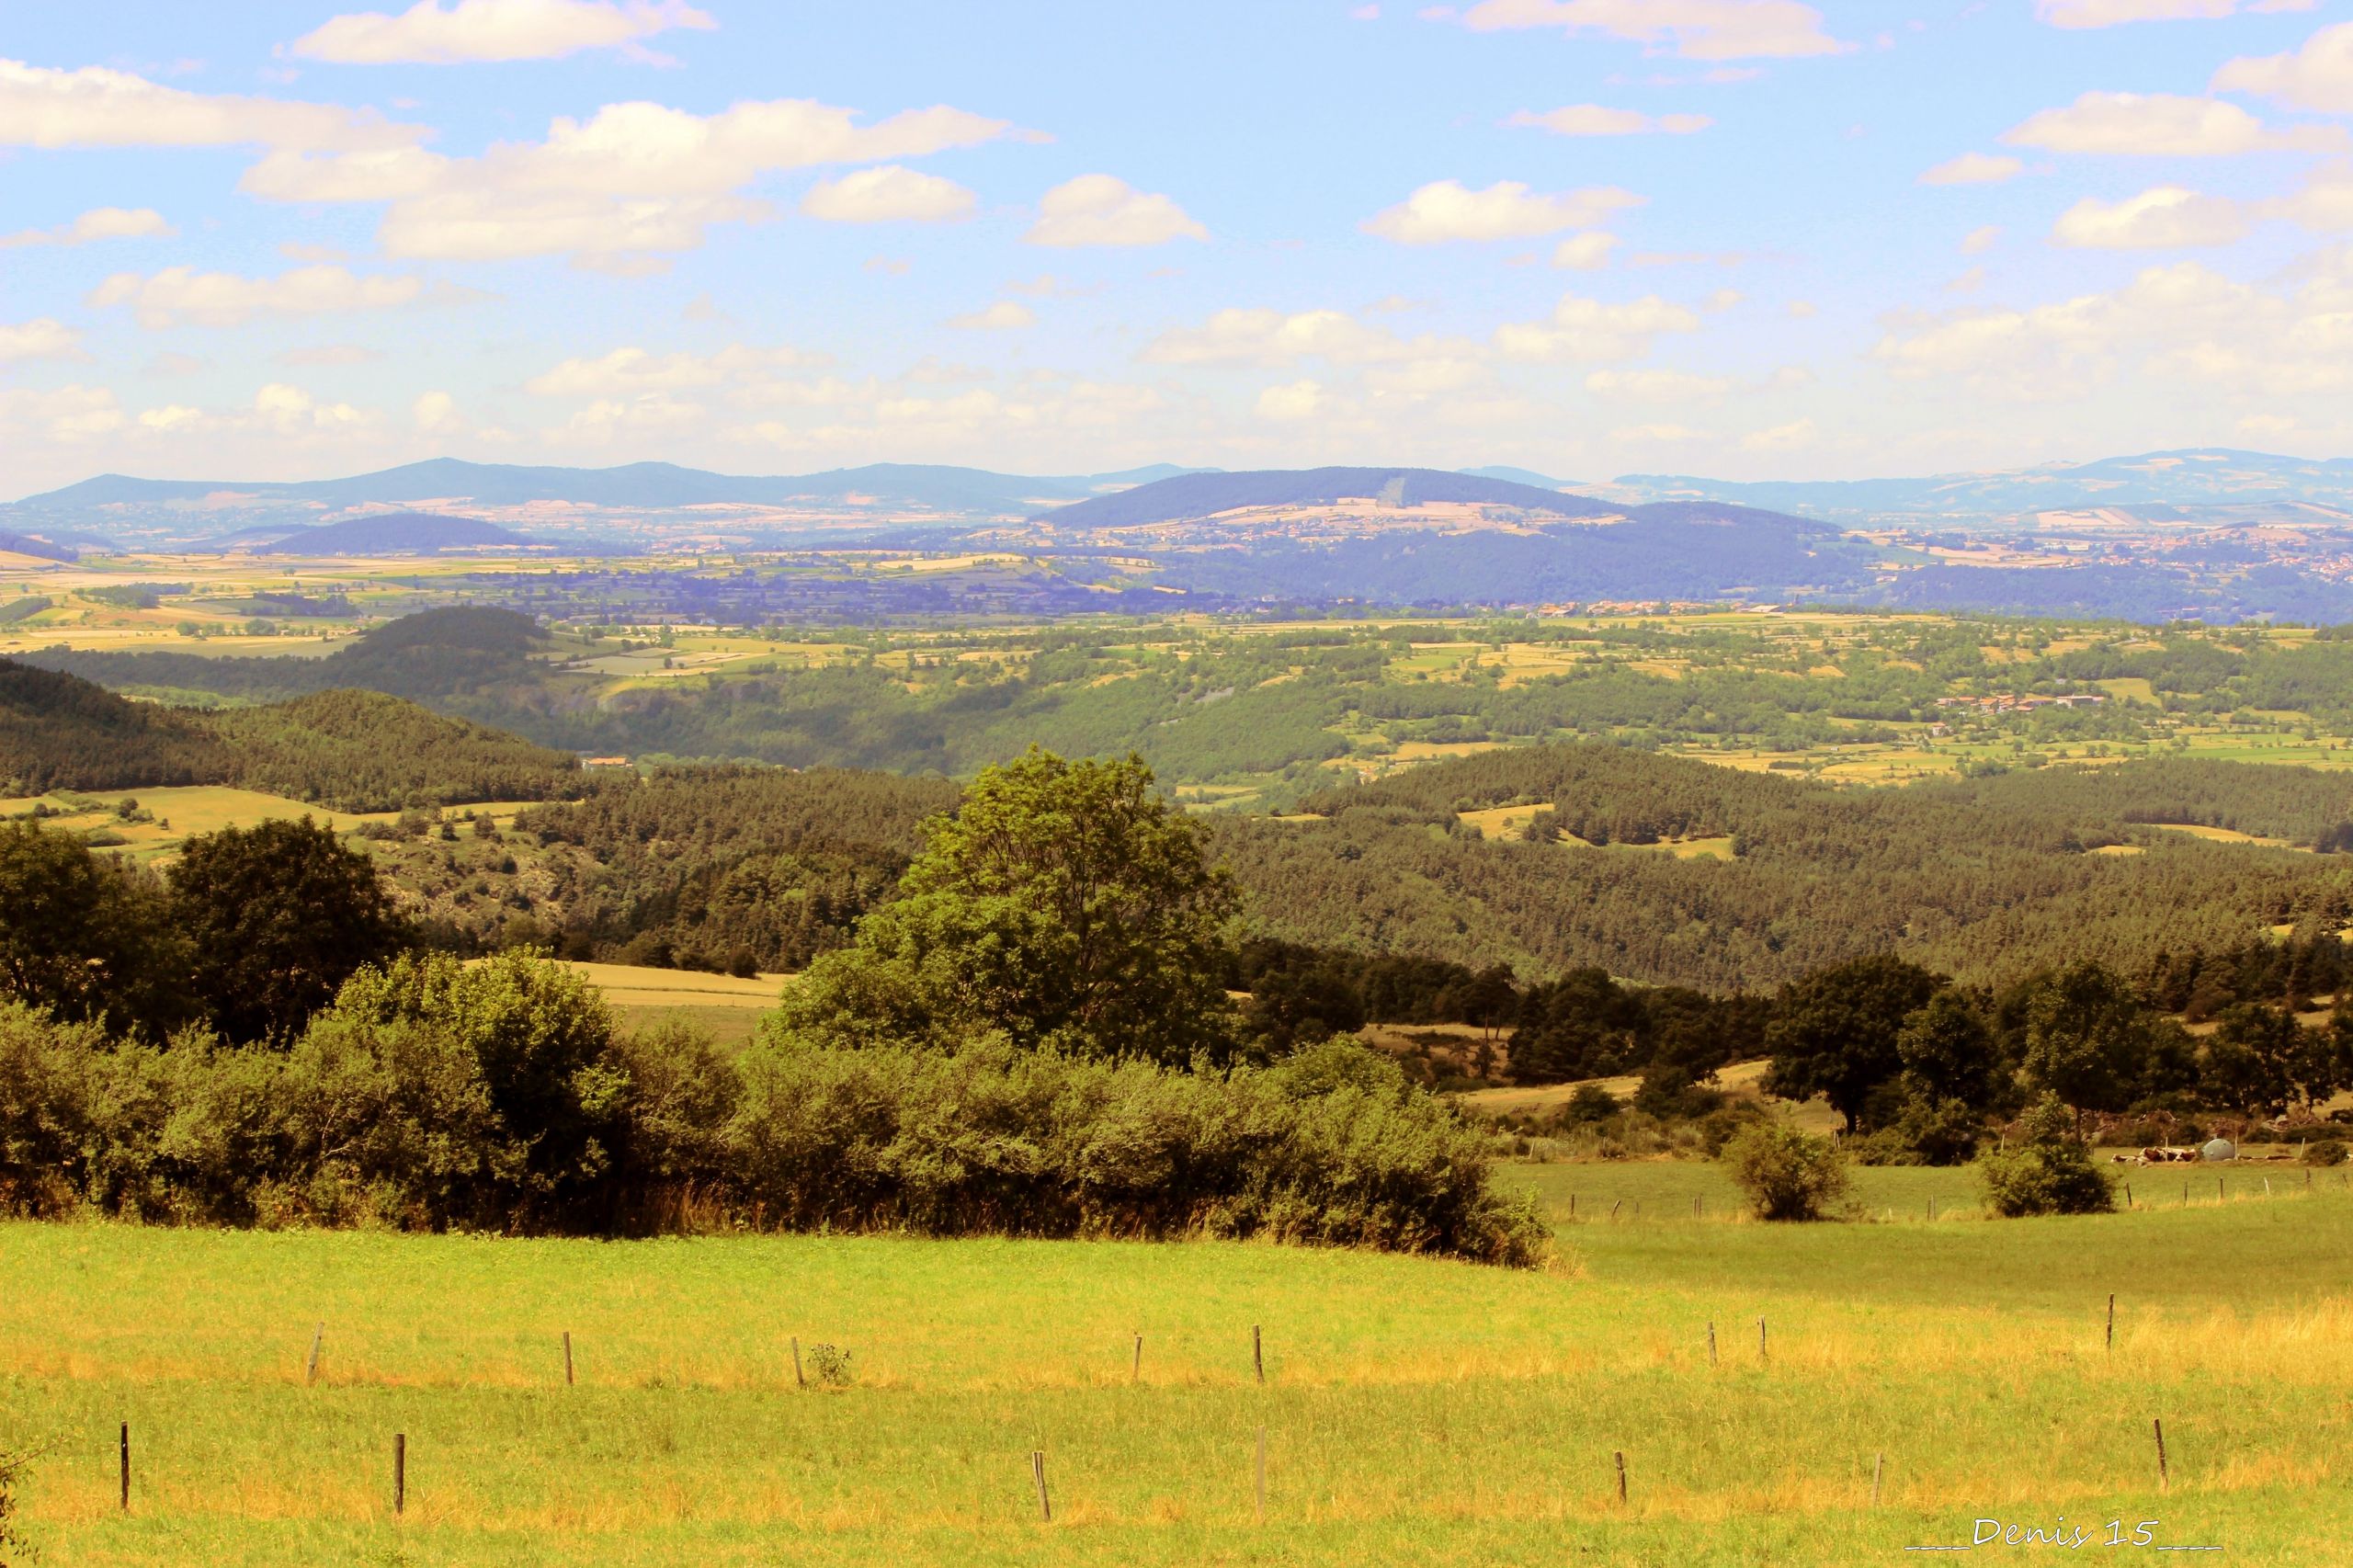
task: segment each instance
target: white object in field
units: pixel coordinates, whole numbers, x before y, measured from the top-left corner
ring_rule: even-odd
[[[2201,1157],[2208,1161],[2223,1161],[2234,1159],[2236,1153],[2235,1147],[2227,1140],[2218,1137],[2204,1144],[2201,1150]]]

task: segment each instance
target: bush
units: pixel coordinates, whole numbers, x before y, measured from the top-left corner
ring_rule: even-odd
[[[2347,1157],[2347,1145],[2339,1140],[2325,1139],[2307,1146],[2303,1153],[2302,1163],[2309,1165],[2329,1167],[2344,1165]]]
[[[1985,1159],[1980,1166],[1989,1209],[2002,1217],[2109,1212],[2114,1209],[2113,1190],[2108,1175],[2095,1163],[2089,1144],[2075,1133],[2074,1114],[2053,1095],[2047,1095],[2019,1120],[2017,1145]]]
[[[1724,1145],[1722,1157],[1733,1180],[1745,1194],[1756,1215],[1768,1221],[1810,1221],[1822,1219],[1827,1208],[1846,1198],[1851,1186],[1845,1158],[1828,1140],[1810,1136],[1780,1123],[1756,1123],[1733,1135]]]
[[[1852,1153],[1857,1164],[1870,1165],[1948,1166],[1964,1165],[1974,1157],[1980,1136],[1981,1118],[1958,1098],[1932,1101],[1917,1096],[1906,1098],[1891,1123],[1854,1143]]]

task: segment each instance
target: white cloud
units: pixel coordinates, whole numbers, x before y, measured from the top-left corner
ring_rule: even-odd
[[[1742,437],[1740,445],[1744,450],[1759,453],[1780,453],[1802,449],[1814,444],[1817,438],[1816,426],[1811,418],[1801,418],[1793,422],[1751,433]]]
[[[0,362],[81,358],[80,333],[51,318],[42,317],[14,324],[0,324]]]
[[[693,249],[712,223],[756,222],[771,214],[768,203],[737,194],[765,174],[828,165],[885,163],[986,142],[1006,134],[1009,125],[944,106],[907,111],[870,125],[858,125],[852,110],[803,100],[745,102],[707,117],[644,101],[608,105],[585,121],[557,118],[543,142],[498,143],[477,157],[451,158],[414,147],[343,155],[272,153],[246,172],[239,188],[264,199],[300,202],[389,202],[378,239],[388,255],[410,258],[495,259],[567,254],[586,264],[628,268],[630,258]]]
[[[665,435],[706,425],[709,412],[700,404],[675,398],[666,391],[649,392],[629,400],[601,399],[574,414],[559,431],[550,432],[550,439],[582,440],[602,445],[622,436],[648,434]]]
[[[1562,241],[1555,249],[1552,260],[1555,267],[1584,271],[1601,270],[1608,265],[1611,253],[1620,242],[1620,236],[1606,231],[1595,230],[1574,235]]]
[[[943,177],[919,173],[894,164],[858,170],[835,180],[819,182],[805,194],[799,208],[807,216],[837,222],[943,222],[969,217],[978,202],[972,191]]]
[[[2263,57],[2244,57],[2228,62],[2217,73],[2211,85],[2215,90],[2245,92],[2264,96],[2296,108],[2335,113],[2353,113],[2353,21],[2321,28],[2296,52]]]
[[[1256,399],[1256,411],[1259,417],[1279,422],[1291,422],[1312,417],[1324,407],[1324,388],[1313,380],[1304,380],[1290,383],[1265,388]]]
[[[446,11],[437,0],[421,0],[400,15],[373,12],[338,15],[289,46],[289,53],[303,58],[346,64],[428,63],[437,64],[561,58],[584,50],[631,47],[669,28],[710,29],[717,25],[709,15],[679,0],[460,0]]]
[[[1713,378],[1670,370],[1602,370],[1588,373],[1584,383],[1588,391],[1611,400],[1664,404],[1705,404],[1721,401],[1734,384],[1730,378]]]
[[[1636,359],[1648,353],[1654,338],[1661,334],[1696,332],[1701,324],[1698,313],[1654,295],[1623,303],[1608,303],[1570,294],[1563,297],[1548,321],[1503,324],[1495,333],[1495,346],[1508,358],[1540,362],[1610,363]]]
[[[305,267],[268,278],[250,278],[222,272],[199,273],[182,266],[144,277],[132,272],[111,275],[89,294],[85,302],[94,308],[129,305],[145,327],[163,328],[186,321],[211,326],[233,326],[260,314],[304,315],[391,309],[420,303],[454,304],[488,296],[443,283],[429,289],[415,276],[358,276],[342,267]]]
[[[1993,248],[1998,242],[2004,231],[1999,225],[1984,225],[1972,231],[1962,240],[1961,249],[1966,255],[1981,255]]]
[[[448,392],[437,390],[421,394],[412,404],[412,420],[418,433],[428,435],[453,435],[462,428],[462,421],[458,415],[455,397]]]
[[[2143,21],[2222,18],[2232,16],[2241,9],[2240,0],[2036,0],[2037,18],[2054,27],[2077,29],[2102,28]],[[2304,11],[2313,8],[2319,0],[2255,0],[2243,8],[2256,13]]]
[[[2273,131],[2239,106],[2222,100],[2177,95],[2086,92],[2069,107],[2040,111],[2001,136],[2005,143],[2067,153],[2183,156],[2222,156],[2272,150],[2341,147],[2347,140],[2341,128],[2307,127]]]
[[[160,213],[149,209],[130,210],[108,207],[84,211],[70,223],[43,230],[27,230],[0,238],[0,248],[59,245],[72,246],[97,241],[123,238],[170,237],[178,233]]]
[[[1216,312],[1200,327],[1168,331],[1154,341],[1141,356],[1148,362],[1184,365],[1241,364],[1280,366],[1316,357],[1336,364],[1364,364],[1411,359],[1429,360],[1476,357],[1477,347],[1465,340],[1422,336],[1407,341],[1381,327],[1366,324],[1340,311],[1320,310],[1288,314],[1267,309],[1227,309]]]
[[[51,391],[0,389],[0,430],[62,445],[79,445],[114,434],[128,423],[115,393],[109,389],[74,384]]]
[[[2303,187],[2292,197],[2262,204],[2261,215],[2289,219],[2314,232],[2328,233],[2353,233],[2353,161],[2340,160],[2323,165],[2307,175]]]
[[[1035,324],[1037,318],[1033,311],[1017,301],[1000,300],[982,310],[949,318],[947,324],[958,329],[995,331],[1023,329]]]
[[[636,346],[620,347],[600,357],[570,358],[524,383],[527,391],[541,396],[626,398],[654,392],[758,381],[779,369],[822,362],[815,357],[789,347],[761,347],[734,344],[708,356],[682,352],[656,356]]]
[[[1968,312],[1894,324],[1872,353],[1899,379],[1957,381],[1977,397],[2047,402],[2083,397],[2120,377],[2168,388],[2177,399],[2227,393],[2263,403],[2353,389],[2353,257],[2339,250],[2313,259],[2293,289],[2276,290],[2238,282],[2190,260],[2147,269],[2120,290],[2084,295],[2024,311]]]
[[[2113,204],[2086,197],[2060,216],[2052,232],[2052,243],[2070,247],[2120,249],[2197,247],[2233,244],[2246,233],[2248,221],[2236,203],[2222,198],[2202,195],[2179,187],[2164,186]]]
[[[1918,176],[1918,183],[1932,186],[2000,183],[2016,176],[2024,170],[2022,160],[2006,155],[1993,155],[1971,152],[1932,167]]]
[[[1566,106],[1541,113],[1520,110],[1505,121],[1508,126],[1542,129],[1563,136],[1602,137],[1653,133],[1692,134],[1712,126],[1711,117],[1690,113],[1671,114],[1655,118],[1639,111],[1592,105]]]
[[[386,356],[381,351],[352,344],[330,344],[301,347],[282,351],[272,357],[273,362],[287,367],[326,366],[344,366],[379,361]]]
[[[1025,237],[1029,244],[1061,247],[1086,246],[1141,247],[1165,244],[1181,237],[1206,241],[1209,233],[1166,195],[1141,193],[1113,176],[1098,174],[1079,176],[1050,189],[1040,200],[1040,217]]]
[[[62,70],[0,58],[0,144],[50,149],[146,146],[183,147],[255,145],[283,149],[348,152],[409,144],[424,135],[420,129],[390,123],[373,110],[356,110],[338,106],[234,96],[202,95],[156,85],[131,74],[101,67]]]
[[[1462,15],[1462,24],[1477,31],[1561,27],[1572,32],[1591,31],[1655,48],[1669,45],[1683,58],[1716,61],[1752,58],[1788,58],[1838,53],[1851,48],[1824,32],[1821,12],[1797,0],[1483,0]]]
[[[1525,184],[1506,180],[1476,192],[1451,179],[1423,185],[1403,203],[1384,210],[1361,224],[1364,231],[1397,243],[1415,245],[1530,238],[1596,226],[1621,209],[1641,205],[1644,199],[1613,187],[1588,187],[1555,195],[1534,195]]]
[[[1792,319],[1811,319],[1819,315],[1819,307],[1813,301],[1801,299],[1789,301],[1785,307],[1785,313]]]

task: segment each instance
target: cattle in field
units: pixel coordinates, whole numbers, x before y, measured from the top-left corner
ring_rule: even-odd
[[[2142,1151],[2139,1162],[2143,1165],[2183,1163],[2195,1163],[2200,1159],[2199,1150],[2190,1147],[2163,1146],[2145,1148]]]

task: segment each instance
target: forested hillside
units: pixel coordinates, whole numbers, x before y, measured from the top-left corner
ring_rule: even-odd
[[[176,710],[132,703],[81,678],[0,659],[0,795],[40,794],[54,790],[123,789],[222,782],[234,767],[226,747],[188,716]]]
[[[271,705],[199,711],[133,702],[74,676],[0,660],[0,794],[38,794],[58,790],[92,791],[223,783],[359,813],[495,800],[542,800],[577,790],[580,773],[576,757],[395,698],[364,690],[329,690]]]
[[[1237,820],[1222,824],[1219,843],[1270,935],[1319,945],[1427,952],[1544,974],[1589,964],[1627,978],[1723,990],[1763,988],[1847,958],[1893,949],[1967,979],[2003,980],[2076,958],[2094,958],[2138,973],[2161,954],[2236,949],[2278,926],[2332,932],[2353,914],[2353,860],[2193,842],[2142,824],[2167,812],[2215,810],[2238,792],[2240,820],[2277,828],[2314,827],[2343,808],[2340,778],[2295,769],[2149,762],[2082,776],[2051,773],[1899,790],[1845,790],[1608,747],[1540,747],[1430,765],[1381,783],[1310,797],[1313,822]],[[1534,838],[1490,840],[1461,823],[1457,812],[1533,806]],[[1676,856],[1660,840],[1722,838],[1730,858]]]

